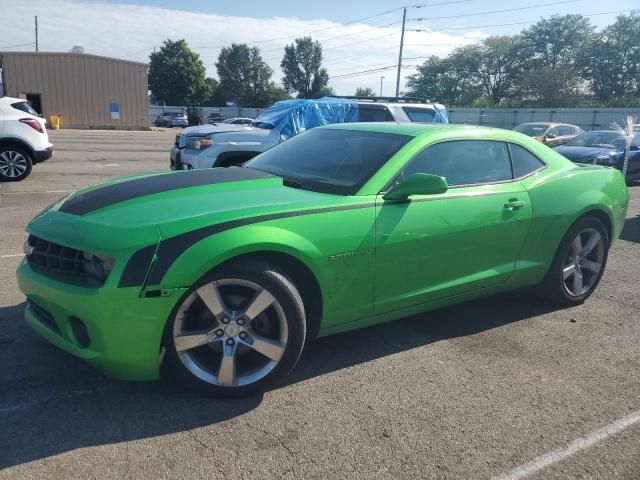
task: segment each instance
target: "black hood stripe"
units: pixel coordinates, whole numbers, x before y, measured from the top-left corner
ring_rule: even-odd
[[[157,250],[157,259],[153,266],[147,282],[148,285],[156,285],[160,283],[171,266],[181,254],[196,243],[210,236],[235,228],[252,224],[273,220],[329,212],[375,207],[375,202],[333,207],[328,207],[263,215],[230,221],[201,228],[163,240],[161,242]],[[139,250],[130,258],[121,277],[118,287],[127,287],[142,286],[147,275],[147,271],[154,254],[156,246],[150,245]]]
[[[270,174],[254,169],[235,167],[228,168],[217,168],[160,174],[121,182],[95,189],[75,196],[63,203],[59,211],[76,215],[83,215],[118,203],[153,194],[185,188],[239,181],[269,178],[275,178]]]

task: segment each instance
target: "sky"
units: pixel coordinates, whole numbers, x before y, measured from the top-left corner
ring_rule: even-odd
[[[491,35],[514,34],[543,18],[556,14],[579,13],[587,15],[599,29],[615,21],[617,13],[640,7],[639,0],[619,0],[611,5],[595,0],[515,0],[511,2],[500,0],[410,0],[333,0],[314,1],[194,0],[113,0],[109,1],[55,0],[0,0],[0,50],[27,51],[34,49],[34,16],[38,15],[40,51],[67,51],[77,44],[89,53],[146,62],[149,54],[166,39],[186,39],[192,49],[201,55],[209,76],[216,77],[215,62],[221,47],[233,43],[246,43],[260,48],[263,58],[274,70],[274,81],[280,85],[282,74],[279,66],[284,46],[298,36],[309,35],[323,44],[324,64],[330,74],[330,85],[340,95],[352,95],[357,87],[368,87],[384,95],[394,95],[403,8],[408,5],[401,91],[406,77],[429,55],[444,56],[457,46],[475,43]]]

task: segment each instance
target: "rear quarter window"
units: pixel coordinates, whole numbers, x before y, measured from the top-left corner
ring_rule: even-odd
[[[544,167],[545,165],[540,159],[524,148],[518,145],[513,144],[509,144],[509,146],[513,168],[515,178],[520,178]]]
[[[22,111],[31,115],[38,116],[38,113],[30,106],[28,102],[24,101],[25,102],[18,102],[11,104],[12,108]]]
[[[427,108],[407,107],[403,107],[403,110],[407,115],[412,122],[423,123],[433,123],[435,115],[435,111],[431,109]]]

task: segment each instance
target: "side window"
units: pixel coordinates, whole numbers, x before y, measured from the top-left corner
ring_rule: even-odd
[[[404,111],[412,122],[425,123],[433,123],[433,121],[435,114],[434,110],[427,108],[407,107],[403,107]]]
[[[552,135],[559,136],[560,129],[556,126],[549,129],[546,133],[546,135]]]
[[[511,180],[513,177],[507,145],[503,142],[482,140],[459,140],[439,143],[429,147],[417,154],[401,172],[401,177],[406,177],[415,173],[428,173],[444,177],[450,186],[470,185]]]
[[[509,144],[514,173],[515,178],[519,178],[539,169],[545,165],[545,164],[534,155],[524,148],[514,144]]]
[[[571,127],[570,127],[563,126],[559,127],[559,135],[562,136],[568,136],[573,134],[573,128]]]
[[[359,122],[379,122],[392,121],[394,120],[392,116],[386,107],[379,108],[367,106],[359,106]]]

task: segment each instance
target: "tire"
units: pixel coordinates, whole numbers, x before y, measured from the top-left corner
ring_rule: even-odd
[[[552,263],[545,277],[539,286],[542,294],[551,301],[559,305],[570,306],[581,304],[594,292],[600,281],[604,272],[608,256],[609,240],[607,230],[599,219],[589,214],[575,222],[564,236],[557,250]]]
[[[263,391],[285,377],[297,363],[305,342],[306,332],[306,320],[303,302],[295,286],[285,274],[271,265],[254,262],[239,262],[214,270],[202,278],[184,294],[170,315],[164,334],[165,359],[162,372],[179,384],[221,397],[239,397]]]
[[[31,156],[24,148],[11,146],[0,147],[0,181],[6,182],[13,181],[20,181],[27,177],[31,172],[33,164]]]

